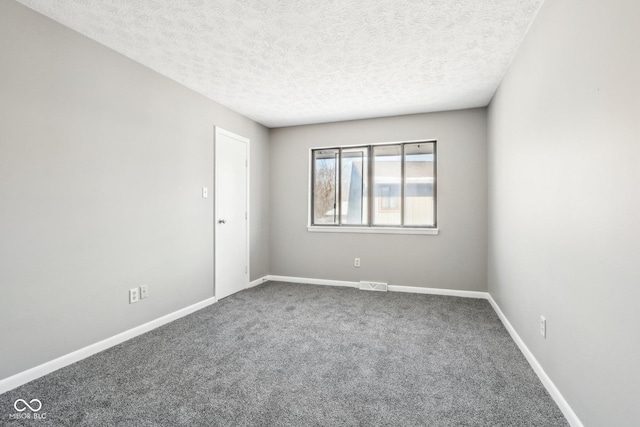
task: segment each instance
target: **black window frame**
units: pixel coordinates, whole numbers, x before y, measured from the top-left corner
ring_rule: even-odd
[[[309,185],[310,205],[308,222],[310,227],[335,228],[406,229],[427,230],[438,230],[437,201],[437,140],[432,140],[422,140],[336,146],[319,147],[310,149],[310,180]],[[433,225],[405,225],[405,194],[406,182],[405,163],[406,159],[405,146],[421,143],[433,144],[433,181],[432,185],[433,199]],[[394,225],[374,224],[374,199],[375,185],[374,181],[375,159],[373,155],[374,147],[389,146],[397,146],[401,146],[401,174],[399,206],[400,214],[400,224]],[[361,224],[342,223],[342,149],[354,149],[363,148],[367,150],[367,223]],[[335,208],[336,223],[315,223],[315,159],[314,152],[337,149],[338,153],[336,164],[335,191],[336,197]]]

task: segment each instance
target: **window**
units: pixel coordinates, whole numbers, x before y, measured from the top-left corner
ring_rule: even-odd
[[[436,141],[421,141],[387,144],[311,149],[311,196],[310,229],[327,228],[322,231],[336,231],[340,228],[371,230],[394,229],[436,229]]]

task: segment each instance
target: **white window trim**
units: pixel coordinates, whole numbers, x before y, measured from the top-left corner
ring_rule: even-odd
[[[312,195],[312,154],[313,150],[319,150],[325,148],[333,148],[333,146],[319,146],[309,148],[308,176],[307,207],[307,228],[308,232],[336,233],[373,234],[438,235],[439,235],[439,228],[435,227],[426,227],[422,228],[416,227],[395,227],[373,226],[318,225],[311,225]],[[341,145],[342,148],[382,145],[422,142],[423,141],[437,141],[436,137],[423,139],[396,141]],[[439,204],[436,204],[436,212],[439,208]]]
[[[406,234],[429,235],[439,235],[439,228],[415,228],[405,227],[401,228],[395,227],[386,227],[374,226],[370,227],[366,226],[353,227],[345,226],[314,226],[308,225],[307,230],[311,232],[342,233],[379,234]]]

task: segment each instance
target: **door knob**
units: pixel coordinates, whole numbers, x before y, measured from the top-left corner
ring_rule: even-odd
[[[224,219],[219,219],[218,222],[220,224],[225,224],[226,222],[226,220]]]

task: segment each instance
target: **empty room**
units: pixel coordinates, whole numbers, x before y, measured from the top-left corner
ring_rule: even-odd
[[[640,421],[640,28],[638,0],[377,0],[373,1],[249,0],[0,0],[0,426],[638,426]]]

